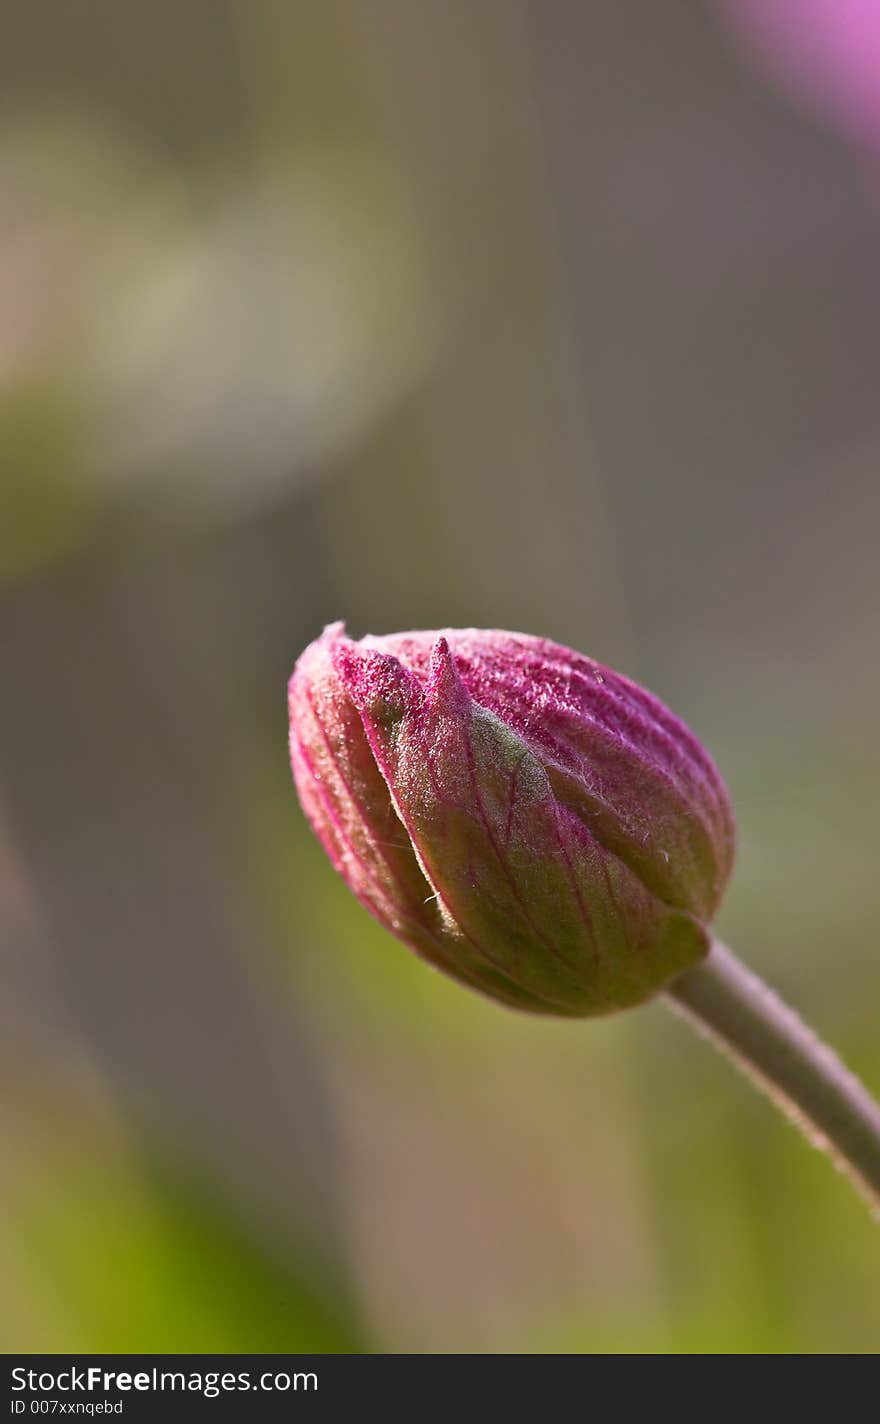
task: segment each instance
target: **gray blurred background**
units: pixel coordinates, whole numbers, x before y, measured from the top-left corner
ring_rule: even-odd
[[[880,1089],[877,832],[880,572],[880,15],[857,0],[716,0],[451,3],[111,0],[0,4],[0,613],[3,652],[0,819],[0,1139],[7,1206],[0,1228],[0,1342],[6,1350],[236,1350],[856,1352],[880,1347],[880,1243],[860,1204],[822,1161],[661,1004],[602,1023],[552,1024],[503,1011],[432,974],[380,931],[336,879],[300,815],[286,763],[285,682],[298,652],[329,620],[345,618],[353,634],[461,624],[518,628],[569,642],[649,685],[689,722],[716,756],[737,805],[742,847],[719,929]]]

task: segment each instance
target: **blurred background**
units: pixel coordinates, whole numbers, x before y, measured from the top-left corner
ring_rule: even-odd
[[[426,969],[377,928],[336,878],[301,816],[287,771],[285,683],[297,654],[327,621],[345,617],[352,634],[465,624],[519,628],[569,643],[647,683],[690,723],[716,756],[738,807],[742,847],[719,929],[880,1089],[880,877],[877,872],[880,561],[880,18],[865,0],[585,0],[354,4],[351,0],[2,1],[0,68],[0,756],[0,1073],[2,1348],[10,1350],[864,1352],[880,1349],[880,1237],[847,1185],[662,1003],[600,1023],[543,1022],[485,1003]]]

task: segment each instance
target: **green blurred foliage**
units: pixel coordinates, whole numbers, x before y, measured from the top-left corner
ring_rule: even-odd
[[[287,1252],[254,1240],[235,1213],[221,1208],[206,1185],[162,1177],[155,1162],[145,1180],[119,1170],[118,1163],[71,1159],[43,1163],[39,1179],[21,1183],[21,1198],[14,1203],[20,1253],[7,1277],[10,1316],[3,1331],[5,1350],[72,1352],[99,1350],[111,1353],[360,1352],[364,1343],[341,1291],[320,1293]],[[20,1309],[28,1297],[27,1279],[43,1281],[40,1303],[29,1313]]]
[[[0,465],[5,471],[3,491],[3,535],[0,541],[0,581],[22,577],[69,553],[91,530],[96,504],[90,484],[84,416],[78,400],[60,382],[45,378],[26,378],[0,387]]]

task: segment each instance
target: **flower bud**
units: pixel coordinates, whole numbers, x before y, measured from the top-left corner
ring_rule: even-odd
[[[735,831],[728,795],[713,762],[685,726],[654,697],[617,673],[548,640],[499,631],[414,632],[352,641],[336,623],[302,653],[289,684],[290,746],[294,777],[304,809],[333,863],[366,908],[387,928],[431,963],[467,984],[518,1008],[572,1016],[599,1014],[642,1002],[705,954],[709,943],[706,927],[718,906],[732,866]]]

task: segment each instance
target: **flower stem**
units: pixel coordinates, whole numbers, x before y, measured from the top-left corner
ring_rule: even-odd
[[[715,1041],[805,1134],[814,1145],[828,1151],[837,1166],[863,1192],[876,1215],[880,1216],[880,1106],[852,1073],[780,998],[717,940],[704,961],[677,978],[666,992],[673,1005],[694,1022],[699,1030]]]

